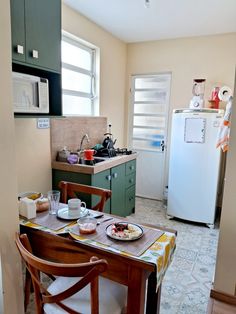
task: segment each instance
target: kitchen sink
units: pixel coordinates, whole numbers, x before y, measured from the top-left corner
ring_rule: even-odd
[[[94,160],[85,160],[82,158],[80,158],[79,163],[80,164],[91,166],[97,165],[96,164],[107,160],[102,158],[96,158],[95,156]]]

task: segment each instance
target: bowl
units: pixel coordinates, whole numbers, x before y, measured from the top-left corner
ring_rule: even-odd
[[[91,217],[83,217],[79,219],[78,218],[77,223],[79,227],[79,230],[81,234],[91,234],[95,232],[96,231],[97,221],[95,218]]]

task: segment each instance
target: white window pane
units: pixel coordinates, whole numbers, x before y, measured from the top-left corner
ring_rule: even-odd
[[[164,128],[165,126],[165,117],[159,117],[141,116],[134,116],[134,120],[133,122],[134,126],[143,126],[159,127]]]
[[[139,128],[135,128],[134,126],[133,131],[133,137],[147,139],[154,139],[154,138],[162,140],[164,139],[164,130],[155,129]]]
[[[144,113],[149,114],[161,114],[165,112],[165,104],[161,103],[162,104],[154,103],[149,104],[141,103],[134,103],[134,114],[140,114]]]
[[[153,143],[155,142],[151,141],[139,140],[134,139],[132,144],[132,147],[135,149],[141,149],[150,150],[150,149],[152,150],[161,151],[162,149],[160,145],[158,146],[154,144],[153,146]]]
[[[90,51],[84,50],[74,45],[68,43],[64,41],[62,41],[62,62],[65,63],[77,66],[90,71],[92,66],[91,57],[91,53],[88,52]]]
[[[83,92],[90,93],[91,91],[91,77],[87,75],[62,68],[62,88],[65,89]]]
[[[161,88],[165,88],[166,86],[166,77],[157,76],[159,77],[155,77],[137,78],[135,80],[135,89],[146,89]]]
[[[67,95],[63,95],[63,114],[66,115],[92,115],[92,107],[91,100],[87,98],[74,96]]]
[[[135,101],[154,101],[158,103],[162,103],[165,102],[166,96],[166,92],[162,90],[158,91],[135,91]]]

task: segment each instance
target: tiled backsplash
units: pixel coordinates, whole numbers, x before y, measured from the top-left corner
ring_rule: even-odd
[[[93,146],[98,143],[103,143],[104,135],[107,131],[107,117],[69,117],[67,118],[51,118],[51,148],[52,160],[56,159],[57,152],[62,149],[66,146],[69,150],[76,151],[79,149],[80,143],[83,135],[87,133],[91,141],[88,143],[84,141],[84,148],[89,148]]]

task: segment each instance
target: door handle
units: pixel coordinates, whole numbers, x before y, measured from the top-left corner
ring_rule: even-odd
[[[111,181],[111,175],[107,175],[106,178],[108,181]]]
[[[164,152],[165,148],[165,143],[163,139],[161,142],[161,146],[160,144],[161,148],[161,151]]]
[[[39,55],[38,50],[33,50],[32,53],[32,57],[36,59],[40,58],[39,57]]]
[[[24,47],[21,45],[17,45],[16,48],[17,53],[20,54],[24,54]]]

